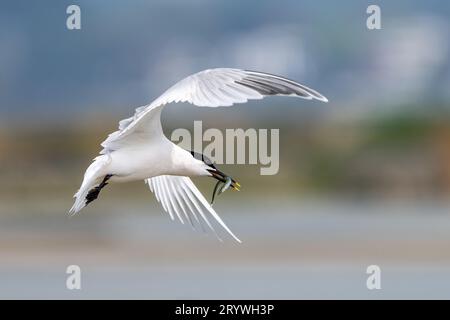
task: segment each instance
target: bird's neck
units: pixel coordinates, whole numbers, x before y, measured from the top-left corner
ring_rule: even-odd
[[[207,176],[211,174],[205,169],[210,168],[200,160],[195,159],[191,154],[191,153],[180,147],[174,144],[172,149],[171,156],[172,168],[173,174],[177,175],[192,176]]]

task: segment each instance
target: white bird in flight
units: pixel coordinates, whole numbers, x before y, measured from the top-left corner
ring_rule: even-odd
[[[196,176],[210,176],[225,184],[218,192],[222,192],[230,187],[239,191],[239,185],[234,179],[220,171],[203,155],[185,150],[170,141],[163,133],[160,120],[161,111],[165,105],[174,102],[187,102],[202,107],[230,106],[236,103],[244,103],[251,99],[261,99],[267,96],[294,96],[306,99],[315,99],[325,102],[329,101],[316,91],[298,83],[276,75],[258,72],[227,68],[216,68],[202,71],[187,77],[170,88],[150,104],[137,108],[133,116],[119,122],[119,129],[111,134],[101,145],[103,149],[86,171],[80,188],[74,196],[75,202],[69,212],[73,215],[97,198],[102,188],[110,182],[125,182],[139,180],[144,180],[173,221],[176,217],[182,222],[189,221],[193,227],[205,224],[215,233],[214,229],[206,215],[211,215],[236,241],[241,242],[226,225],[196,187],[189,177]]]

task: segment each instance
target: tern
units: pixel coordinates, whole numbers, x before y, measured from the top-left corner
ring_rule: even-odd
[[[188,76],[171,87],[150,104],[137,108],[133,116],[119,122],[118,130],[110,134],[101,145],[103,149],[86,171],[81,186],[74,196],[75,202],[69,212],[74,215],[97,198],[102,188],[111,182],[124,182],[144,180],[173,221],[176,217],[181,223],[188,222],[194,227],[206,225],[218,236],[208,219],[208,214],[214,218],[236,241],[241,242],[223,221],[193,183],[189,177],[204,176],[218,180],[212,196],[231,188],[239,191],[240,185],[236,180],[219,170],[206,156],[182,148],[170,141],[163,133],[160,118],[164,106],[170,103],[187,102],[200,107],[211,107],[230,106],[237,103],[244,103],[252,99],[261,99],[267,96],[294,96],[309,100],[314,99],[324,102],[329,102],[323,95],[306,86],[280,76],[267,73],[228,68],[218,68],[205,70]],[[224,185],[219,188],[219,182]]]

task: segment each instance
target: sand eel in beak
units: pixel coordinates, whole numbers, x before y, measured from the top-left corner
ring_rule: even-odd
[[[232,189],[233,190],[240,191],[240,185],[230,177],[228,177],[230,176],[226,177],[224,181],[220,180],[217,182],[214,188],[212,196],[211,205],[213,205],[216,196],[221,194],[227,190],[228,190],[231,185]],[[219,187],[223,184],[222,188]]]
[[[232,190],[240,191],[240,184],[230,176],[227,175],[218,169],[212,162],[209,158],[202,154],[192,151],[191,152],[192,156],[197,159],[202,161],[211,168],[207,169],[211,174],[211,176],[217,180],[216,184],[213,191],[211,205],[213,205],[216,196],[221,194],[227,190],[228,190],[231,186]]]
[[[233,178],[218,170],[215,166],[195,157],[189,152],[172,143],[163,133],[160,118],[164,106],[170,103],[187,102],[197,106],[206,107],[230,106],[237,103],[244,103],[252,99],[261,99],[268,96],[290,96],[327,102],[326,98],[315,90],[291,80],[273,74],[229,68],[219,68],[206,70],[189,76],[175,84],[150,104],[137,108],[133,116],[119,122],[118,130],[110,134],[102,144],[103,149],[86,171],[81,186],[74,196],[76,200],[69,212],[75,214],[98,198],[100,191],[109,184],[139,180],[143,179],[172,220],[178,219],[182,223],[189,222],[194,228],[205,225],[215,233],[215,229],[207,218],[211,218],[239,243],[240,241],[231,231],[196,187],[189,177],[208,176],[218,180],[214,191],[213,198],[229,189],[239,190],[240,186]]]
[[[225,174],[217,169],[215,171],[209,170],[213,177],[218,180],[214,188],[212,196],[211,205],[213,205],[216,196],[221,194],[227,190],[228,190],[231,186],[232,190],[240,191],[240,184],[236,181],[230,176],[225,175]]]

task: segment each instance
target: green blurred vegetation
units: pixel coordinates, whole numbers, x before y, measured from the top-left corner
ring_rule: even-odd
[[[272,119],[258,122],[257,126],[248,119],[223,118],[219,121],[205,121],[204,126],[223,128],[280,128],[280,172],[274,176],[259,176],[259,165],[223,165],[223,170],[228,172],[240,181],[246,194],[259,194],[269,189],[272,194],[301,195],[313,195],[346,194],[350,196],[417,197],[447,197],[450,190],[450,116],[423,116],[401,112],[345,121],[318,117],[294,125]],[[65,126],[50,126],[9,129],[0,131],[0,158],[2,165],[0,169],[1,179],[0,190],[2,197],[27,194],[31,196],[49,192],[68,199],[78,187],[85,169],[99,150],[99,145],[109,132],[115,130],[117,119],[91,116],[85,121],[76,121]],[[133,184],[128,188],[114,187],[116,191],[135,193],[136,188],[142,188],[141,184]],[[193,128],[191,123],[172,123],[172,127],[165,128],[167,134],[177,127]],[[213,183],[206,179],[198,179],[201,187],[209,190]],[[145,191],[139,191],[140,196],[148,196]]]

